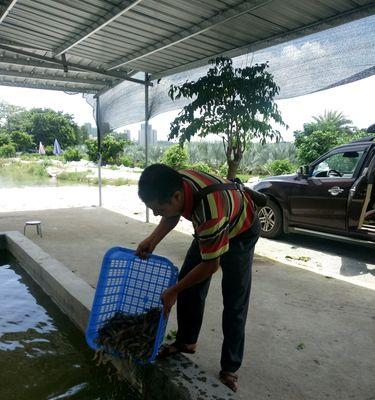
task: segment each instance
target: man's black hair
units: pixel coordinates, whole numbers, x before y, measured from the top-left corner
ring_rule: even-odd
[[[175,192],[183,189],[183,182],[182,177],[175,169],[163,164],[153,164],[146,168],[141,174],[138,185],[138,194],[142,201],[146,203],[149,203],[156,200],[161,204],[168,203]]]

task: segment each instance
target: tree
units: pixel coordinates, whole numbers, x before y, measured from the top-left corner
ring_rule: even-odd
[[[294,131],[295,145],[297,149],[297,157],[300,162],[304,164],[311,162],[329,150],[338,145],[343,144],[369,136],[367,132],[358,129],[351,125],[352,121],[345,117],[341,112],[335,111],[325,111],[323,115],[313,117],[314,122],[310,122],[303,125],[303,131]]]
[[[345,138],[349,135],[353,133],[352,121],[346,118],[341,112],[335,111],[328,111],[326,109],[323,115],[313,116],[313,122],[305,123],[302,131],[295,131],[294,134],[296,147],[298,148],[302,139],[306,136],[310,135],[316,131],[327,132],[337,132],[338,135]]]
[[[0,102],[0,126],[1,126],[5,128],[9,131],[10,131],[12,127],[11,125],[11,121],[17,118],[18,115],[25,110],[24,108],[17,106],[4,102]]]
[[[107,134],[101,143],[102,165],[111,164],[121,164],[121,156],[124,150],[125,142],[121,140],[117,140],[111,135]],[[87,149],[87,153],[91,161],[96,162],[98,161],[98,148],[96,140],[89,139],[85,142]]]
[[[78,124],[76,130],[77,144],[84,144],[87,139],[89,139],[89,134],[86,126],[84,125],[78,127]]]
[[[208,70],[207,75],[200,78],[196,81],[187,82],[180,86],[170,85],[169,95],[172,100],[178,99],[182,96],[193,100],[189,105],[185,106],[171,125],[170,139],[178,137],[181,145],[195,136],[205,137],[209,134],[216,134],[222,138],[228,166],[228,178],[234,178],[242,158],[243,154],[251,140],[257,138],[264,144],[267,138],[279,140],[281,136],[279,132],[272,129],[271,122],[274,121],[280,125],[285,126],[274,99],[279,92],[279,88],[273,80],[273,76],[267,71],[268,64],[257,64],[251,67],[239,68],[233,68],[231,59],[224,57],[220,57],[215,60],[211,61],[212,67]]]
[[[32,136],[25,132],[19,131],[11,131],[9,135],[11,139],[11,141],[15,146],[17,151],[22,151],[24,152],[30,150],[35,147]]]
[[[297,150],[297,156],[299,161],[304,164],[308,164],[315,160],[329,150],[338,145],[342,143],[342,137],[339,132],[331,132],[315,131],[309,135],[301,136],[298,143]]]
[[[125,145],[125,142],[121,140],[117,140],[111,135],[107,135],[102,142],[102,158],[103,164],[116,164],[121,165],[120,157],[123,153]]]
[[[315,130],[328,131],[335,131],[349,133],[353,130],[351,128],[352,121],[346,118],[341,112],[337,111],[329,111],[325,110],[323,115],[314,116],[313,118],[315,122],[316,128]]]
[[[79,127],[75,123],[72,116],[69,114],[64,114],[61,112],[57,112],[51,109],[32,109],[29,111],[23,111],[17,114],[16,117],[10,119],[11,130],[19,130],[24,131],[31,135],[35,143],[39,143],[40,141],[45,145],[53,145],[55,137],[58,140],[62,148],[77,144]]]

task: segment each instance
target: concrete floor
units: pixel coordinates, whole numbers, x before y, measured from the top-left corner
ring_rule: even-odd
[[[266,399],[291,400],[346,399],[375,400],[375,295],[374,291],[303,270],[256,257],[254,265],[252,298],[246,333],[247,341],[243,366],[240,371],[240,399]],[[96,283],[102,257],[108,248],[118,245],[133,248],[153,229],[152,225],[139,222],[107,210],[96,208],[68,209],[0,213],[0,231],[16,230],[23,231],[24,221],[31,219],[41,219],[43,228],[43,239],[38,237],[33,227],[28,227],[27,236],[38,244],[41,248],[60,261],[94,287]],[[208,298],[204,324],[201,334],[198,352],[191,358],[214,376],[218,372],[222,336],[221,331],[221,316],[220,271],[214,277]],[[188,235],[173,231],[157,249],[156,253],[168,257],[179,267],[191,239]],[[175,316],[171,315],[168,329],[176,329]]]

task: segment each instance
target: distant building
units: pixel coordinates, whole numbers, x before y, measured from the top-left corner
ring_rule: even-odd
[[[130,141],[131,139],[131,134],[130,130],[126,129],[123,131],[123,134],[125,139]]]
[[[102,125],[102,128],[101,135],[111,133],[113,130],[110,129],[110,124],[108,122],[104,122],[100,125]]]
[[[87,132],[90,137],[96,137],[97,135],[97,131],[96,127],[94,127],[90,124],[92,123],[85,123],[84,126]]]
[[[157,142],[157,131],[156,129],[152,129],[152,125],[150,124],[148,124],[148,144],[151,145],[155,145]],[[145,123],[141,124],[141,129],[142,130],[138,131],[138,143],[143,146],[145,146]]]
[[[121,140],[126,140],[130,141],[131,139],[131,134],[130,130],[125,129],[124,131],[118,131],[120,132],[114,131],[112,134],[112,135]]]

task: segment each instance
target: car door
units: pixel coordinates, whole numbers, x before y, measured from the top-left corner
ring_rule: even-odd
[[[362,227],[363,223],[365,223],[365,218],[366,212],[372,209],[375,209],[375,205],[374,201],[375,197],[374,187],[375,175],[375,145],[373,148],[369,149],[368,155],[361,170],[361,173],[359,177],[351,188],[348,203],[348,230],[354,232]],[[369,233],[375,234],[375,230]]]
[[[305,179],[301,177],[298,182],[294,187],[289,197],[289,215],[290,225],[329,231],[346,231],[347,227],[347,207],[350,190],[355,180],[363,158],[364,152],[366,147],[361,147],[338,149],[333,151],[310,165],[309,177]]]

